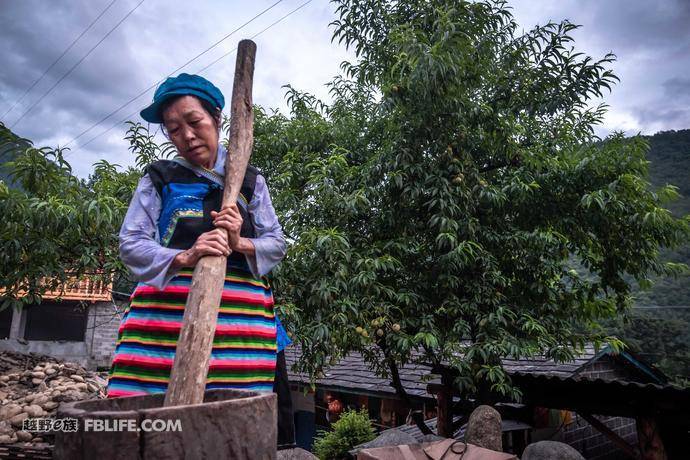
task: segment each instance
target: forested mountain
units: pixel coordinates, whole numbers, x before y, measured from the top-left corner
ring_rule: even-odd
[[[636,296],[636,307],[627,319],[621,319],[611,328],[612,332],[619,334],[635,353],[643,359],[656,365],[676,382],[688,384],[690,377],[690,273],[675,279],[658,279],[649,291],[637,291]],[[681,198],[666,205],[676,217],[690,214],[690,129],[685,130],[660,132],[652,136],[645,136],[651,147],[648,153],[650,180],[653,186],[658,187],[668,184],[677,185]],[[662,252],[664,260],[690,265],[690,243],[674,251],[666,250]]]
[[[679,201],[670,204],[669,208],[678,215],[690,214],[690,129],[675,131],[664,131],[651,136],[645,136],[650,144],[650,150],[647,157],[650,162],[650,178],[653,184],[658,185],[669,183],[677,186],[682,197]]]
[[[677,186],[681,196],[678,200],[668,203],[667,207],[676,216],[690,215],[690,129],[686,130],[661,132],[647,138],[650,148],[647,157],[649,162],[650,182],[656,187],[671,184]],[[675,280],[671,279],[656,280],[655,286],[649,291],[638,293],[638,304],[645,305],[690,305],[690,275],[686,275]],[[663,251],[664,260],[690,265],[690,243],[682,248],[671,251]]]

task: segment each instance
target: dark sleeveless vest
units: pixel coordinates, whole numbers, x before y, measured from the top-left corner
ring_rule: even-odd
[[[211,211],[219,211],[222,203],[222,186],[207,177],[201,176],[176,161],[166,160],[158,160],[147,167],[147,172],[161,199],[162,205],[158,226],[160,241],[163,246],[176,249],[190,249],[201,234],[215,229],[212,223]],[[255,232],[247,209],[254,192],[258,170],[252,166],[248,166],[238,200],[238,206],[243,222],[240,235],[246,238],[255,238]],[[234,251],[228,258],[228,264],[246,266],[246,260],[243,254]]]

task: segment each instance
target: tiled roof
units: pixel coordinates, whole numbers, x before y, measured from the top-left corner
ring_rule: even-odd
[[[348,390],[354,393],[367,394],[386,394],[395,395],[395,390],[390,384],[390,380],[379,377],[369,367],[360,354],[351,354],[327,370],[324,377],[315,381],[318,386],[325,389],[340,390]],[[518,373],[523,373],[564,377],[572,377],[586,364],[597,356],[593,347],[585,347],[584,354],[577,358],[572,363],[557,363],[550,359],[543,358],[518,360],[508,359],[504,360],[504,366],[509,374]],[[427,392],[427,384],[432,383],[438,383],[439,379],[423,380],[423,376],[431,375],[431,367],[423,365],[408,365],[399,369],[401,381],[410,397],[429,398],[433,397]],[[289,371],[289,380],[293,383],[309,384],[309,378],[305,375],[292,372],[290,367],[299,359],[300,350],[298,346],[290,346],[285,351],[286,360]]]
[[[550,375],[566,377],[574,376],[584,366],[597,356],[593,346],[586,346],[583,354],[577,357],[573,361],[566,363],[556,363],[553,359],[539,358],[515,360],[513,359],[503,359],[503,365],[507,372],[511,374],[518,372],[543,375]]]
[[[327,389],[346,389],[356,393],[371,393],[395,395],[395,390],[390,384],[390,380],[379,377],[368,366],[360,354],[351,354],[327,370],[324,377],[315,381],[319,387]],[[431,370],[430,366],[416,365],[409,365],[399,369],[401,381],[409,396],[430,397],[426,391],[427,382],[422,380],[423,376],[430,374]],[[289,380],[294,383],[310,384],[308,376],[292,372],[290,367],[297,361],[300,352],[299,347],[291,346],[284,350],[289,374]]]
[[[548,407],[565,409],[600,415],[635,417],[639,415],[655,416],[670,424],[677,423],[688,424],[687,414],[690,413],[690,388],[683,388],[668,384],[645,383],[620,380],[606,380],[598,378],[587,378],[580,376],[566,377],[558,375],[553,375],[518,372],[513,375],[514,382],[523,390],[523,402]]]

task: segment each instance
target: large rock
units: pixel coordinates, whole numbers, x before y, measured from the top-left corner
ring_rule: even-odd
[[[569,445],[554,441],[541,441],[531,444],[526,447],[521,458],[523,460],[550,460],[554,459],[565,460],[584,460],[584,458],[579,452]]]
[[[85,399],[85,395],[77,390],[68,390],[61,393],[55,394],[54,393],[53,400],[57,402],[69,402],[80,401]]]
[[[27,442],[32,440],[33,436],[30,432],[20,430],[16,432],[16,435],[19,441],[23,442]]]
[[[0,420],[8,420],[22,412],[22,408],[20,405],[11,403],[6,405],[0,409]]]
[[[440,441],[446,439],[445,437],[439,436],[435,434],[427,434],[423,436],[422,435],[421,442],[424,443],[428,443]]]
[[[18,427],[16,428],[22,427],[23,423],[23,421],[29,418],[29,415],[25,412],[21,412],[21,413],[15,416],[10,419],[10,424],[14,427]]]
[[[465,441],[480,447],[497,451],[502,452],[502,427],[500,414],[492,407],[485,405],[481,405],[472,412],[469,419],[465,436]]]
[[[73,364],[65,365],[57,362],[51,358],[34,355],[0,351],[0,404],[0,443],[28,442],[33,445],[45,444],[42,438],[23,431],[23,421],[27,418],[55,417],[55,412],[61,401],[69,401],[105,398],[105,379],[96,373],[90,372]]]
[[[377,437],[371,441],[357,446],[349,452],[355,456],[357,452],[363,449],[376,448],[380,447],[413,444],[417,443],[417,441],[413,436],[398,429],[395,428],[384,431]]]
[[[277,460],[318,460],[318,458],[310,452],[300,448],[294,448],[292,449],[287,449],[281,450],[277,452]]]
[[[11,435],[14,431],[9,422],[7,421],[0,421],[0,435]]]
[[[49,401],[45,403],[40,406],[46,411],[51,411],[55,409],[59,406],[59,403],[54,401]]]
[[[33,404],[31,405],[23,407],[25,408],[22,410],[28,414],[30,418],[37,418],[41,417],[46,414],[45,413],[41,406]]]

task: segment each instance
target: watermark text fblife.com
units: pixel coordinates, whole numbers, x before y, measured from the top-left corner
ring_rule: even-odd
[[[83,419],[83,430],[89,432],[163,432],[167,431],[182,432],[181,420],[144,419],[140,422],[135,419]],[[72,418],[55,419],[41,418],[24,419],[22,428],[24,431],[37,432],[75,432],[79,430],[79,420]]]

